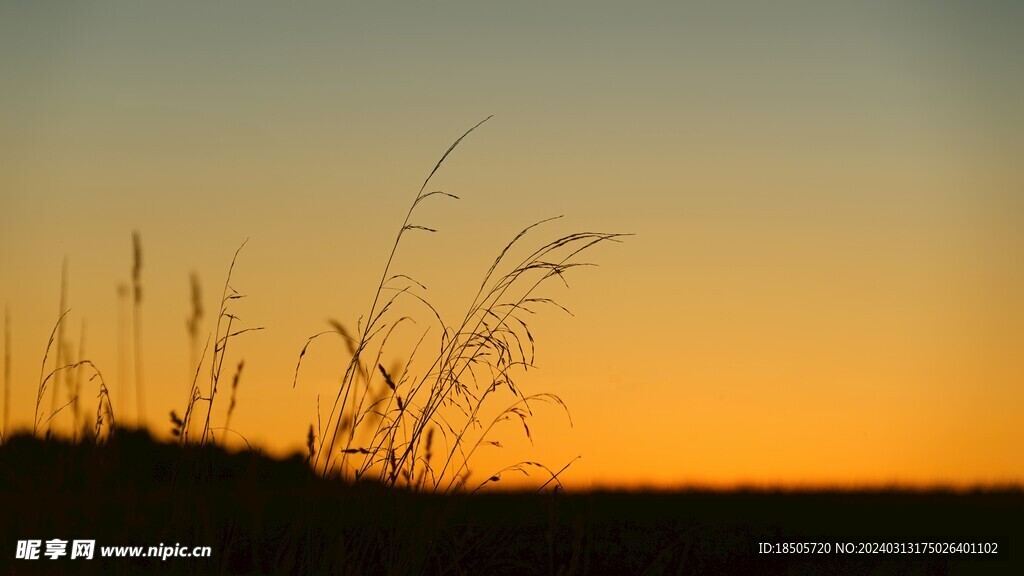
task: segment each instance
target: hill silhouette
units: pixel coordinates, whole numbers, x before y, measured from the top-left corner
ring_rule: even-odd
[[[0,503],[2,507],[0,573],[9,574],[595,574],[965,574],[1010,573],[1019,568],[1024,496],[1020,490],[983,491],[761,492],[490,492],[441,496],[318,477],[299,456],[279,461],[252,451],[232,453],[216,446],[183,446],[155,441],[145,432],[120,429],[103,445],[15,435],[0,447]],[[911,542],[998,543],[998,554],[865,554],[836,552],[835,543]],[[16,559],[17,540],[45,540],[96,540],[95,558]],[[210,546],[210,557],[101,558],[101,548],[130,546],[178,548]],[[830,554],[758,554],[758,543],[812,543],[830,543]]]

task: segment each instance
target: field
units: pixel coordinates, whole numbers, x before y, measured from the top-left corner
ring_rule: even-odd
[[[369,309],[352,330],[332,321],[332,329],[309,336],[297,357],[292,387],[302,382],[303,359],[316,339],[332,334],[343,339],[349,352],[335,397],[324,398],[308,428],[305,453],[281,461],[267,457],[230,426],[243,362],[232,355],[235,340],[261,327],[242,323],[232,308],[243,295],[231,286],[240,247],[227,270],[212,333],[201,347],[202,305],[196,295],[188,327],[195,374],[183,410],[170,412],[170,439],[160,440],[116,416],[104,375],[89,359],[66,354],[64,295],[40,368],[31,429],[0,438],[0,574],[316,574],[459,575],[492,574],[951,574],[1020,573],[1024,493],[1016,487],[970,491],[885,489],[858,491],[749,491],[566,492],[559,478],[565,470],[523,460],[470,481],[470,461],[482,446],[502,446],[495,425],[509,420],[532,441],[530,422],[539,403],[571,413],[559,395],[525,391],[517,382],[533,365],[535,340],[528,321],[540,310],[566,309],[543,294],[548,283],[563,282],[592,246],[625,240],[625,233],[576,232],[533,244],[542,221],[524,228],[497,254],[460,321],[444,321],[419,281],[393,269],[393,259],[409,235],[435,231],[416,220],[421,204],[455,196],[428,186],[445,159],[479,123],[452,144],[420,187],[396,235]],[[136,414],[145,414],[140,332],[142,247],[138,234],[133,237],[131,300]],[[540,475],[536,491],[505,491],[502,475],[522,472]],[[410,344],[400,362],[386,369],[385,346]],[[242,438],[249,449],[232,453],[223,439],[227,432]],[[413,324],[412,308],[423,323],[408,337],[395,336]],[[228,404],[222,427],[211,418],[215,408]],[[98,391],[95,409],[85,404],[86,390]],[[83,559],[76,539],[95,543]],[[5,396],[13,384],[5,372]]]
[[[563,493],[496,492],[434,496],[367,483],[356,485],[317,477],[299,456],[281,462],[250,452],[231,454],[215,447],[188,447],[157,443],[141,432],[122,431],[102,446],[14,437],[0,449],[0,500],[6,521],[0,524],[0,537],[7,548],[2,557],[3,573],[154,574],[547,574],[1007,574],[1020,567],[1024,494],[1013,490],[968,493],[879,491],[869,492],[639,492]],[[997,554],[890,554],[839,553],[836,543],[887,543],[997,543]],[[94,559],[13,559],[16,539],[95,539]],[[211,546],[210,558],[99,558],[101,547]],[[815,543],[832,545],[829,554],[758,554],[758,544]]]

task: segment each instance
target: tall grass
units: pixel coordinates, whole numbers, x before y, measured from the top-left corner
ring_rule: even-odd
[[[9,433],[10,401],[11,377],[11,363],[12,359],[11,350],[11,322],[9,305],[5,305],[4,340],[4,405],[2,434],[5,439]]]
[[[140,426],[145,426],[146,418],[144,396],[142,351],[141,318],[142,290],[141,278],[142,260],[142,249],[140,236],[138,232],[133,232],[132,237],[133,256],[131,273],[132,279],[132,292],[133,296],[132,303],[133,328],[136,400],[137,404],[137,421]]]
[[[46,374],[46,366],[50,351],[62,323],[68,312],[63,312],[58,319],[52,331],[48,341],[40,368],[40,374],[38,382],[33,421],[33,437],[38,436],[41,415],[40,409],[49,380],[60,371],[60,366],[48,374]],[[51,410],[51,417],[52,419],[53,410]]]
[[[213,335],[213,348],[210,361],[208,383],[205,395],[199,383],[199,377],[206,354],[209,349],[209,339],[195,366],[195,371],[184,413],[182,417],[171,411],[172,434],[178,437],[181,444],[188,444],[190,431],[196,417],[196,407],[201,403],[205,405],[206,412],[198,442],[204,444],[215,439],[213,433],[216,428],[211,427],[211,418],[229,346],[233,339],[245,333],[262,330],[262,327],[245,328],[239,329],[236,324],[241,319],[231,311],[231,303],[245,297],[231,286],[231,279],[239,254],[247,242],[246,240],[234,253],[222,291],[216,325]],[[235,406],[237,388],[243,363],[239,362],[233,382],[231,401],[224,429],[226,429]],[[193,317],[197,323],[202,310],[198,306],[198,283],[194,282]]]
[[[440,157],[412,199],[395,236],[368,309],[351,330],[333,320],[330,330],[308,337],[296,363],[292,387],[297,386],[305,354],[314,340],[332,333],[342,337],[349,353],[341,381],[322,411],[318,395],[316,420],[306,432],[306,463],[321,476],[351,481],[369,480],[387,487],[442,494],[474,492],[513,473],[544,472],[538,492],[554,482],[575,460],[553,469],[534,461],[515,462],[473,480],[470,466],[477,454],[488,447],[501,447],[502,422],[519,426],[532,443],[531,418],[539,405],[548,404],[571,417],[564,401],[554,393],[527,393],[517,380],[534,365],[535,343],[529,317],[542,309],[569,311],[543,293],[551,282],[564,282],[573,269],[587,265],[580,257],[597,244],[622,241],[623,234],[579,232],[536,241],[539,232],[556,217],[526,226],[501,248],[484,273],[468,305],[451,322],[430,302],[425,285],[396,269],[396,257],[412,235],[436,231],[418,221],[424,203],[459,197],[430,187],[432,179],[463,140],[487,119],[464,132]],[[238,336],[263,328],[245,327],[233,307],[243,296],[231,283],[245,241],[235,251],[227,271],[212,333],[199,345],[203,311],[198,276],[191,275],[192,309],[186,320],[191,378],[183,413],[171,412],[172,434],[178,438],[173,463],[153,478],[189,495],[216,489],[201,482],[214,477],[220,451],[197,447],[222,442],[220,431],[231,431],[245,361],[237,360],[222,428],[212,422],[229,355]],[[402,519],[414,511],[402,490],[389,490],[383,498],[370,486],[371,499],[356,524],[345,521],[340,532],[314,536],[312,530],[282,530],[284,542],[312,542],[317,548],[301,561],[331,573],[423,573],[429,563],[451,557],[454,562],[501,536],[493,527],[482,534],[475,528],[459,525],[435,541],[448,511],[436,511],[437,522],[409,523]],[[85,322],[75,351],[63,336],[67,327],[67,264],[65,260],[59,316],[47,343],[39,370],[32,436],[51,435],[53,418],[71,406],[74,444],[110,440],[119,430],[108,384],[98,368],[85,357]],[[142,348],[142,247],[138,232],[132,234],[131,283],[118,286],[118,375],[124,399],[134,379],[136,425],[146,427]],[[79,405],[86,383],[96,383],[98,395],[94,422],[81,421]],[[5,398],[4,431],[6,435],[10,380],[10,313],[5,314]],[[396,364],[384,360],[388,344],[409,343]],[[67,404],[59,405],[59,383],[67,383]],[[210,516],[195,526],[210,533]],[[126,430],[124,446],[130,446],[137,435]],[[308,469],[300,466],[302,485],[311,478]],[[99,458],[92,472],[112,460]],[[46,393],[51,395],[48,414],[43,408]],[[127,363],[134,351],[134,375]]]
[[[186,321],[186,328],[189,339],[189,352],[190,356],[189,369],[189,373],[196,369],[199,361],[199,332],[204,312],[202,301],[202,293],[199,278],[197,273],[193,272],[190,276],[190,295],[191,311],[189,316]]]
[[[230,422],[236,406],[237,404],[237,393],[245,360],[240,360],[237,365],[232,381],[230,401],[223,429],[231,431]]]
[[[67,311],[68,281],[68,260],[66,255],[62,263],[59,307],[58,314],[62,317]],[[65,365],[64,361],[66,350],[66,345],[64,337],[64,324],[58,321],[58,329],[56,337],[56,344],[57,348],[55,358],[55,369]],[[61,387],[63,376],[63,370],[57,370],[54,378],[53,389],[51,396],[51,413],[57,411],[58,405],[59,391]],[[48,434],[52,431],[48,426],[47,432]]]
[[[367,311],[351,330],[332,320],[332,329],[309,337],[299,353],[292,385],[297,386],[304,356],[313,341],[330,333],[343,337],[349,352],[340,383],[322,412],[318,395],[315,426],[311,423],[306,439],[308,461],[322,476],[375,481],[385,485],[439,493],[474,490],[501,480],[504,474],[543,472],[547,478],[542,487],[554,482],[570,463],[555,471],[535,461],[515,462],[470,484],[472,460],[483,448],[503,446],[496,436],[505,421],[520,426],[529,442],[534,441],[529,422],[537,406],[545,404],[563,412],[571,424],[568,406],[554,393],[528,393],[517,384],[520,376],[534,366],[535,340],[529,317],[543,309],[569,311],[543,293],[551,282],[563,282],[575,268],[589,265],[581,256],[598,244],[621,241],[625,234],[578,232],[535,241],[541,229],[559,217],[546,219],[524,227],[497,252],[465,309],[450,323],[430,301],[424,284],[395,269],[396,257],[412,235],[436,231],[416,220],[423,205],[443,199],[459,200],[455,194],[429,188],[432,180],[461,142],[490,118],[486,118],[462,134],[442,154],[416,192],[395,235]],[[263,328],[243,328],[232,308],[235,301],[245,297],[232,286],[232,275],[245,242],[233,254],[222,291],[213,331],[200,354],[199,333],[203,312],[198,276],[191,275],[192,312],[186,319],[192,379],[182,415],[171,411],[172,432],[180,444],[217,442],[216,431],[228,430],[237,405],[237,394],[243,362],[237,362],[223,428],[211,423],[228,355],[236,336]],[[72,406],[74,431],[79,431],[80,371],[92,368],[91,380],[100,379],[100,397],[93,437],[99,437],[104,421],[114,431],[114,412],[106,382],[92,363],[84,359],[84,322],[76,362],[63,343],[66,317],[67,262],[62,279],[61,314],[51,334],[41,364],[33,423],[34,436],[65,407]],[[146,426],[142,347],[142,246],[138,232],[132,234],[131,284],[119,287],[119,372],[126,383],[127,328],[130,305],[137,424]],[[412,337],[400,363],[385,368],[385,347],[393,340]],[[64,372],[73,369],[66,405],[58,406],[58,387]],[[42,413],[42,400],[52,386],[50,414]],[[55,367],[47,374],[47,361],[55,349]],[[407,305],[417,313],[401,314]]]
[[[104,425],[106,425],[108,436],[115,431],[114,411],[109,390],[100,370],[89,360],[85,358],[85,345],[86,323],[82,320],[77,351],[72,350],[69,342],[61,340],[70,310],[65,307],[67,295],[67,260],[65,260],[62,277],[61,313],[50,334],[40,365],[32,427],[32,436],[36,438],[44,427],[47,439],[54,434],[53,424],[60,413],[70,407],[72,414],[71,436],[74,441],[83,440],[97,441],[101,438]],[[83,383],[98,381],[96,419],[92,428],[80,420],[79,402],[81,397]],[[9,412],[10,368],[10,315],[8,309],[5,314],[5,429]],[[67,382],[67,400],[61,405],[57,383],[63,379]],[[48,416],[42,412],[43,400],[48,391],[50,395],[51,406]],[[50,371],[46,369],[50,355],[55,348],[55,365]],[[83,381],[82,371],[88,369],[92,372],[87,381]]]
[[[73,438],[77,438],[80,431],[80,420],[79,403],[82,383],[81,378],[81,373],[84,366],[80,363],[85,357],[85,346],[86,324],[85,320],[83,319],[80,326],[80,331],[78,347],[76,350],[72,351],[69,344],[66,357],[70,360],[72,358],[79,358],[74,363],[74,369],[70,371],[70,377],[68,383],[68,400],[70,403],[72,422],[72,434]]]
[[[55,347],[60,348],[60,342],[55,342],[70,311],[68,310],[60,315],[49,337],[40,367],[33,419],[33,437],[37,437],[41,428],[46,427],[46,437],[49,438],[53,432],[52,423],[57,415],[69,406],[77,406],[79,395],[77,390],[72,390],[67,401],[59,406],[54,399],[58,391],[55,386],[51,386],[51,381],[55,383],[61,375],[69,372],[74,373],[83,367],[90,367],[94,372],[88,381],[99,380],[99,403],[97,414],[107,413],[109,427],[113,432],[113,409],[110,403],[109,391],[100,372],[90,360],[82,359],[69,363],[59,363],[47,373],[46,368],[51,350]],[[43,400],[48,389],[50,391],[52,407],[48,416],[40,412]],[[101,423],[97,423],[96,436],[98,436]],[[104,400],[107,406],[103,408]]]
[[[425,286],[409,276],[392,270],[395,257],[408,234],[436,231],[413,221],[419,207],[429,200],[459,197],[440,190],[428,191],[431,180],[462,140],[490,118],[486,118],[462,134],[442,155],[415,195],[394,240],[370,306],[353,336],[338,323],[333,330],[311,336],[300,352],[292,387],[296,386],[303,357],[314,340],[333,331],[349,342],[350,358],[328,414],[326,428],[320,430],[315,447],[312,437],[307,438],[310,460],[323,476],[337,476],[357,480],[371,479],[384,484],[445,493],[467,489],[470,461],[481,446],[501,446],[490,436],[499,422],[518,421],[532,443],[528,420],[537,404],[547,403],[564,410],[571,423],[568,408],[559,396],[549,393],[526,394],[515,383],[517,376],[533,366],[535,341],[526,319],[542,307],[565,308],[539,293],[551,281],[563,281],[570,270],[587,264],[578,260],[580,255],[597,244],[621,241],[623,234],[580,232],[556,237],[516,260],[510,255],[551,218],[526,227],[504,246],[486,272],[475,295],[459,321],[449,324],[427,298]],[[413,318],[395,313],[401,299],[420,305],[437,336],[428,340],[431,327],[422,333],[397,373],[386,370],[382,363],[384,347],[399,327],[411,325]],[[504,471],[544,471],[557,482],[557,474],[538,462],[524,461],[509,466]],[[501,472],[491,475],[476,487],[501,480]],[[494,414],[493,406],[504,396],[505,407]]]
[[[122,414],[127,412],[128,406],[126,406],[127,398],[131,389],[130,383],[129,366],[128,318],[129,314],[129,288],[127,284],[122,282],[116,286],[117,306],[117,370],[118,408]]]

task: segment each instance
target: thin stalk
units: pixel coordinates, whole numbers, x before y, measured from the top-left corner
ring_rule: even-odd
[[[117,387],[119,391],[118,402],[118,412],[124,415],[127,410],[126,402],[131,388],[129,381],[129,362],[128,349],[130,345],[128,341],[129,289],[126,284],[122,283],[116,287],[118,320],[117,329]]]
[[[63,315],[67,308],[68,266],[68,258],[65,256],[62,263],[61,282],[60,297],[58,314]],[[57,349],[55,359],[55,367],[64,366],[64,361],[65,342],[64,339],[64,328],[63,323],[58,325],[57,340]],[[51,414],[57,409],[58,396],[62,379],[62,374],[58,373],[55,377],[51,397]],[[47,433],[51,432],[51,425],[48,424]]]
[[[9,435],[10,396],[11,376],[11,318],[9,304],[5,308],[5,349],[4,356],[5,360],[4,367],[4,402],[3,425],[3,433],[5,438]]]
[[[146,422],[143,378],[141,309],[142,297],[141,275],[142,261],[142,250],[140,237],[137,231],[132,234],[133,248],[132,282],[133,292],[133,325],[135,364],[135,372],[137,415],[138,425],[143,428]]]
[[[56,324],[51,332],[40,368],[40,373],[35,404],[33,423],[33,437],[38,437],[39,419],[39,412],[48,379],[45,375],[45,368],[51,347],[52,348],[57,332],[65,317],[71,311],[65,311],[58,319]]]
[[[417,205],[425,198],[424,191],[434,175],[451,153],[463,139],[493,116],[488,116],[465,132],[451,144],[447,151],[443,154],[422,184],[409,208],[392,246],[371,305],[366,324],[361,332],[356,351],[350,363],[333,405],[331,415],[328,420],[328,429],[330,429],[332,419],[337,411],[337,418],[334,425],[334,433],[330,435],[330,440],[324,465],[325,477],[331,460],[338,429],[341,423],[350,390],[354,382],[355,371],[353,367],[359,365],[359,356],[367,343],[379,317],[377,308],[382,291],[389,277],[393,261],[405,232],[411,229],[424,227],[411,227],[410,221]],[[324,454],[323,445],[324,439],[322,439],[319,454]],[[340,402],[341,410],[335,411]]]
[[[246,331],[263,329],[257,328],[243,330],[233,333],[230,328],[237,317],[227,312],[228,301],[243,297],[230,287],[231,276],[239,254],[249,240],[247,238],[234,253],[222,291],[222,295],[216,327],[214,333],[213,353],[211,358],[209,395],[207,412],[200,441],[201,444],[205,444],[210,430],[210,419],[212,414],[213,406],[228,344],[231,338]],[[222,322],[226,317],[227,323],[223,336],[221,336],[221,328]]]

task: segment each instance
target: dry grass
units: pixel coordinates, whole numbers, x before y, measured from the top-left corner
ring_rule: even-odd
[[[237,365],[234,377],[232,378],[231,394],[229,406],[225,420],[224,428],[230,431],[230,420],[236,406],[237,392],[241,376],[242,370],[244,366],[244,360],[240,360]]]
[[[9,306],[5,306],[4,353],[4,401],[3,424],[0,436],[0,442],[9,434],[10,400],[11,380],[11,322]]]
[[[46,366],[49,355],[61,325],[68,313],[67,311],[61,314],[51,332],[44,354],[40,369],[40,374],[37,389],[33,422],[33,437],[38,437],[41,415],[40,410],[47,387],[50,380],[65,367],[59,366],[49,373],[46,373]],[[56,408],[54,408],[45,423],[48,423],[56,413]]]
[[[81,438],[96,442],[104,438],[103,430],[105,424],[108,434],[104,437],[108,438],[116,431],[116,424],[113,407],[108,388],[100,370],[89,360],[80,360],[69,367],[75,370],[87,368],[93,370],[88,382],[98,381],[97,407],[95,420],[92,427],[83,426],[82,430],[83,434]]]
[[[239,255],[246,241],[234,252],[222,293],[215,330],[213,334],[213,349],[209,366],[209,381],[204,395],[199,379],[209,346],[209,339],[195,367],[195,373],[183,417],[179,418],[175,412],[171,411],[172,434],[178,437],[181,444],[189,443],[191,427],[195,420],[197,404],[204,403],[207,412],[203,418],[202,432],[197,440],[200,444],[215,441],[214,430],[229,430],[228,425],[236,403],[236,395],[243,362],[239,362],[232,385],[232,393],[225,426],[218,428],[211,427],[211,418],[229,346],[233,339],[245,333],[264,329],[260,327],[237,329],[236,323],[241,320],[231,310],[231,302],[245,297],[231,286],[231,277]],[[198,283],[194,282],[193,319],[202,315],[198,303]]]
[[[98,381],[96,419],[93,427],[84,426],[80,440],[99,441],[103,436],[102,431],[105,423],[108,437],[115,432],[116,426],[113,407],[109,390],[100,370],[89,360],[81,359],[73,363],[60,365],[46,373],[46,365],[57,336],[70,311],[66,311],[58,319],[50,335],[41,364],[34,411],[32,435],[37,438],[40,430],[46,426],[46,437],[50,437],[52,433],[51,422],[66,408],[77,405],[80,389],[80,381],[75,385],[76,393],[69,398],[67,402],[51,410],[49,415],[41,414],[41,407],[46,393],[50,387],[51,381],[55,382],[58,375],[69,372],[76,373],[81,369],[89,368],[92,373],[87,382]],[[51,397],[56,395],[56,388],[50,391]],[[72,434],[79,434],[76,427]]]
[[[79,358],[74,362],[75,366],[70,372],[70,379],[68,383],[68,400],[71,404],[72,430],[73,437],[77,437],[81,430],[80,425],[80,414],[79,401],[81,394],[81,372],[83,367],[80,363],[85,357],[85,347],[86,323],[84,318],[81,323],[78,347],[76,350],[72,351],[69,344],[66,356],[71,364],[71,358]]]
[[[189,348],[190,356],[189,373],[197,368],[199,361],[199,332],[203,317],[204,311],[202,303],[202,294],[200,282],[198,275],[193,272],[190,276],[191,313],[186,322],[186,328],[189,339]]]
[[[142,249],[140,236],[138,232],[134,232],[132,236],[133,256],[131,269],[133,302],[132,310],[135,369],[135,384],[137,408],[137,421],[140,426],[145,426],[146,419],[144,398],[141,321],[142,287],[141,280],[142,258]]]
[[[485,274],[477,292],[460,321],[449,325],[426,297],[424,284],[391,269],[397,253],[409,233],[436,231],[413,220],[419,206],[429,200],[458,197],[443,191],[427,191],[432,178],[461,141],[487,120],[483,120],[458,138],[441,157],[415,196],[399,229],[367,314],[359,322],[354,337],[335,321],[333,330],[311,336],[298,355],[294,386],[304,357],[312,341],[330,332],[342,336],[349,346],[350,358],[315,449],[310,445],[310,459],[321,474],[445,493],[466,489],[471,458],[482,445],[501,446],[490,437],[497,423],[517,419],[532,442],[528,420],[537,404],[548,403],[569,412],[562,399],[553,393],[524,394],[514,380],[533,365],[535,340],[526,319],[540,307],[564,308],[539,293],[549,281],[563,281],[570,270],[587,264],[577,260],[580,255],[597,244],[620,241],[624,235],[592,232],[572,233],[544,243],[517,261],[510,256],[548,219],[526,227],[501,250]],[[413,325],[413,318],[396,313],[400,299],[418,304],[432,327],[423,332],[407,356],[407,362],[397,373],[387,371],[381,362],[385,345],[398,329]],[[539,463],[526,461],[511,465],[504,471],[544,470],[557,484],[557,474]],[[508,405],[489,420],[484,417],[503,396]],[[444,447],[434,462],[434,431],[440,432]],[[501,480],[501,471],[477,486]]]
[[[533,366],[536,345],[529,318],[543,308],[569,311],[542,293],[551,282],[563,282],[574,268],[590,265],[579,258],[597,244],[620,241],[624,235],[598,232],[577,232],[527,246],[554,217],[526,226],[505,245],[487,268],[468,306],[449,323],[431,303],[424,284],[394,269],[396,256],[412,234],[436,230],[415,220],[424,203],[459,197],[445,191],[428,189],[433,177],[463,140],[488,119],[463,133],[441,156],[416,193],[395,236],[368,309],[350,333],[341,322],[331,321],[332,329],[309,337],[298,355],[292,387],[298,384],[303,359],[313,341],[330,333],[341,337],[347,346],[347,364],[333,399],[321,409],[318,395],[315,425],[310,424],[306,440],[307,460],[321,476],[363,480],[435,493],[470,492],[501,480],[504,474],[542,472],[547,484],[559,485],[558,476],[569,464],[556,471],[534,461],[515,462],[471,485],[470,463],[482,447],[503,447],[495,437],[504,421],[518,425],[532,443],[530,421],[536,407],[547,404],[563,411],[571,424],[570,412],[560,396],[552,393],[525,393],[516,380]],[[231,304],[244,297],[230,285],[244,241],[233,255],[224,284],[213,331],[201,349],[199,343],[203,311],[199,278],[191,274],[191,310],[186,322],[193,376],[183,412],[170,411],[171,431],[180,444],[217,442],[216,431],[231,431],[243,361],[237,363],[223,427],[210,424],[229,350],[237,336],[263,328],[242,328]],[[32,434],[36,435],[66,406],[72,405],[74,433],[80,429],[78,402],[81,392],[81,371],[91,368],[101,387],[95,427],[81,437],[100,438],[102,423],[115,430],[109,390],[98,369],[84,358],[84,323],[76,362],[62,340],[66,315],[67,266],[65,261],[60,316],[49,339],[40,370]],[[131,285],[119,287],[119,372],[124,383],[129,297],[130,301],[137,424],[146,426],[142,347],[142,245],[138,232],[132,234]],[[405,361],[385,368],[384,349],[393,340],[413,342],[400,357]],[[69,385],[68,404],[58,406],[58,384],[69,369],[73,377]],[[42,400],[52,386],[50,414],[42,413]],[[55,367],[47,374],[47,361],[55,349]]]
[[[322,524],[330,529],[314,535],[316,524],[282,529],[283,537],[301,548],[282,547],[280,552],[303,562],[296,572],[421,574],[429,563],[449,557],[456,562],[502,536],[493,526],[479,533],[456,523],[438,546],[432,522],[409,522],[408,490],[435,506],[445,501],[426,494],[474,493],[510,474],[543,473],[538,491],[558,482],[571,461],[555,471],[535,461],[516,462],[471,483],[470,463],[482,447],[503,447],[497,436],[506,421],[520,428],[532,443],[530,420],[538,406],[546,404],[563,411],[571,423],[568,407],[553,393],[526,393],[516,380],[534,365],[535,341],[529,317],[544,308],[568,311],[541,293],[552,282],[562,282],[573,269],[587,265],[579,256],[598,244],[620,241],[623,235],[592,232],[573,233],[527,246],[550,219],[526,227],[504,245],[486,270],[473,298],[452,323],[428,299],[426,287],[411,276],[394,270],[397,255],[411,234],[436,231],[415,219],[424,203],[457,196],[427,187],[454,150],[483,121],[461,135],[441,156],[415,195],[396,234],[369,308],[352,331],[333,319],[330,330],[308,337],[296,363],[293,386],[298,384],[303,358],[314,341],[331,333],[343,339],[347,352],[345,370],[332,401],[316,406],[316,420],[308,426],[300,488],[330,487],[332,495],[348,495],[314,476],[407,489],[378,492],[374,485],[351,489],[353,499],[366,488],[372,496],[357,523]],[[233,307],[244,296],[233,287],[231,279],[245,242],[235,251],[225,278],[213,331],[199,347],[204,312],[198,276],[191,275],[191,310],[186,320],[191,378],[183,411],[170,411],[171,434],[177,439],[168,464],[141,481],[199,498],[225,488],[234,494],[239,486],[205,481],[217,477],[223,430],[246,438],[230,428],[235,413],[244,361],[228,359],[237,337],[262,327],[245,327]],[[83,455],[87,472],[102,475],[113,460],[104,455],[121,443],[129,447],[140,434],[127,429],[120,432],[107,381],[85,354],[85,324],[75,352],[63,337],[67,321],[67,266],[65,261],[59,317],[49,337],[40,368],[32,430],[34,440],[59,429],[51,423],[70,406],[73,434],[70,444]],[[118,287],[118,377],[122,399],[134,388],[137,426],[147,426],[142,346],[142,246],[138,232],[132,234],[131,283]],[[236,361],[223,427],[212,425],[220,385]],[[200,505],[180,518],[204,518],[181,526],[182,533],[202,532],[214,539],[207,511]],[[90,424],[79,414],[79,399],[92,384],[98,392],[95,418]],[[10,389],[10,318],[7,313],[5,337],[5,399]],[[397,364],[384,357],[386,345],[409,341]],[[131,457],[145,461],[152,444]],[[67,404],[58,390],[67,382]],[[43,411],[46,394],[51,394],[49,412]],[[436,510],[438,524],[449,511]],[[252,448],[242,459],[260,457]],[[259,477],[261,483],[289,480]],[[6,434],[8,404],[5,400],[4,429]],[[94,451],[89,443],[106,444]]]
[[[62,263],[61,276],[60,297],[58,314],[62,316],[68,311],[67,305],[68,289],[68,260],[65,256]],[[64,335],[64,324],[58,322],[56,342],[55,369],[66,364],[65,360],[67,347],[66,347]],[[63,370],[58,370],[55,375],[53,385],[53,391],[51,395],[51,413],[57,411],[58,405],[59,391],[61,387],[63,376]],[[51,434],[52,430],[48,425],[47,434]]]

